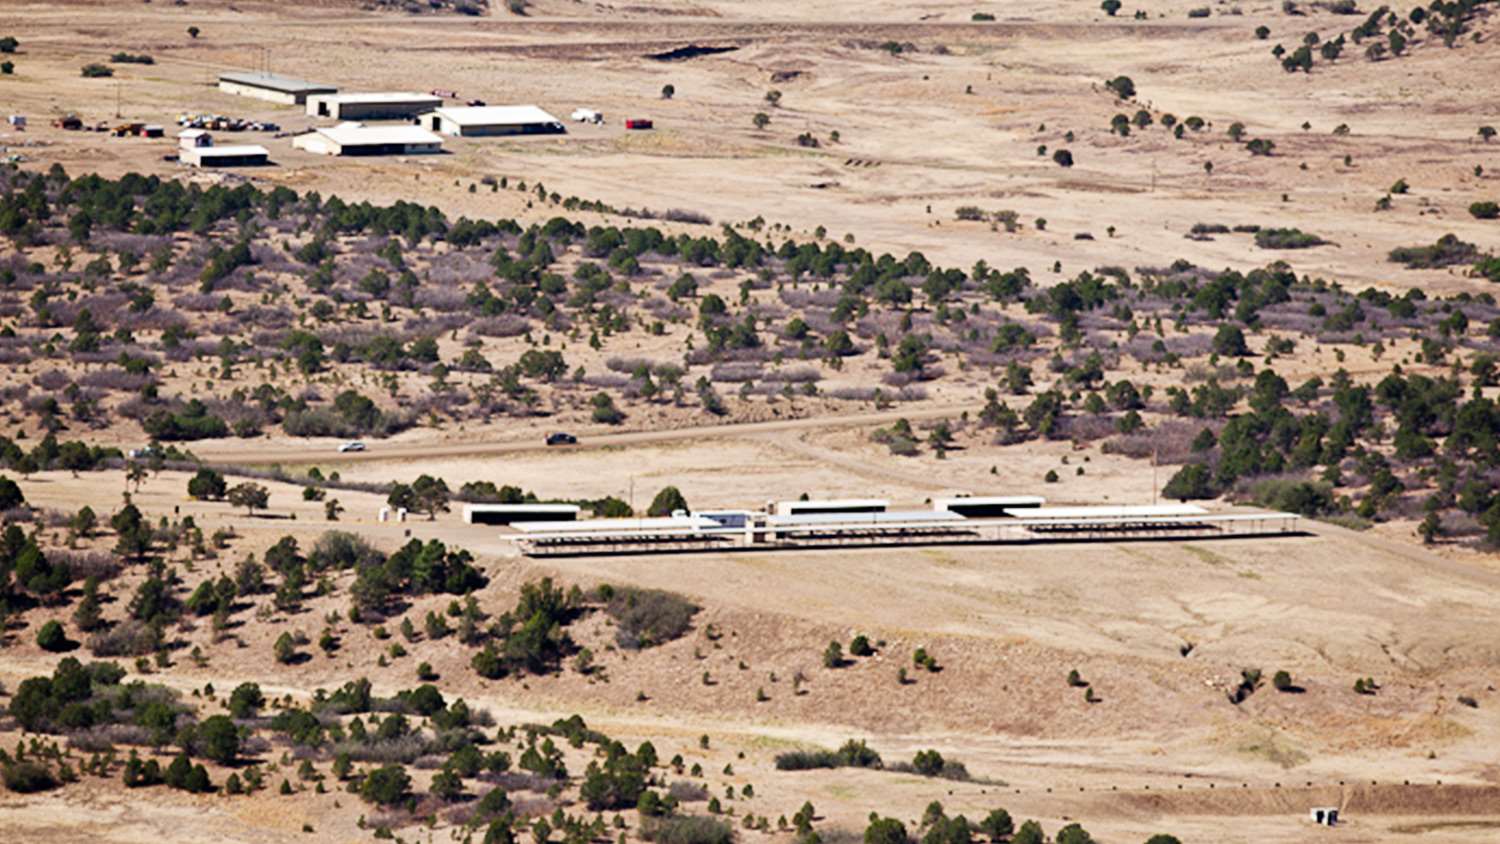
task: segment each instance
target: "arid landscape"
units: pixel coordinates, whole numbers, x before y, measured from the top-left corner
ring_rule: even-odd
[[[1334,2],[832,3],[653,0],[626,5],[561,0],[0,3],[0,353],[0,841],[75,842],[463,841],[472,844],[879,844],[1492,841],[1500,836],[1500,323],[1500,52],[1497,7],[1481,0],[1406,7]],[[1298,531],[1260,536],[1164,535],[980,544],[931,541],[536,556],[518,529],[469,522],[466,505],[576,504],[588,520],[766,508],[769,501],[879,498],[900,514],[966,496],[1043,496],[1054,505],[1199,504],[1216,515],[1295,514]],[[440,155],[320,156],[292,139],[333,120],[217,88],[219,73],[264,70],[357,92],[433,91],[452,103],[534,104],[566,121],[566,134],[443,138]],[[194,169],[179,159],[179,118],[207,113],[278,127],[214,133],[219,144],[263,144],[268,166]]]

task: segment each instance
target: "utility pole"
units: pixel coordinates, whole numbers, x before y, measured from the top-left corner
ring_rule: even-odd
[[[1158,455],[1159,447],[1154,445],[1152,457],[1152,504],[1154,507],[1157,503],[1157,477]]]
[[[122,82],[118,80],[116,82],[116,108],[115,117],[118,119],[122,117],[121,102],[121,90]]]

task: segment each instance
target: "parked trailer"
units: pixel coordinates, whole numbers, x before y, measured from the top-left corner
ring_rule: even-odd
[[[628,130],[648,130],[653,129],[653,122],[649,119],[627,119],[625,122],[625,128]]]

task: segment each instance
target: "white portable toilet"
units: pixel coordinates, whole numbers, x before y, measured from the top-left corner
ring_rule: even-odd
[[[390,508],[384,506],[379,509],[378,520],[383,523],[388,522],[390,518]]]
[[[407,514],[408,512],[406,508],[402,507],[396,511],[396,518],[398,522],[405,522],[407,519]]]
[[[1309,816],[1311,821],[1316,824],[1332,827],[1337,824],[1339,817],[1339,809],[1336,807],[1316,807],[1309,810]]]

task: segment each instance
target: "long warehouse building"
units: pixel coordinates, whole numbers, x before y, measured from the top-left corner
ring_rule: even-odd
[[[433,131],[452,136],[473,137],[548,134],[564,134],[566,130],[562,121],[535,105],[517,106],[487,106],[439,108],[421,117],[421,125]]]
[[[338,91],[338,87],[280,75],[261,72],[225,72],[218,77],[218,89],[226,93],[251,97],[287,105],[303,105],[309,96],[323,94],[333,94]]]
[[[443,106],[443,98],[432,95],[410,92],[388,92],[384,93],[346,93],[308,95],[306,101],[306,109],[309,116],[330,118],[346,121],[373,120],[409,120]]]
[[[291,143],[295,147],[319,154],[345,156],[366,156],[420,154],[434,154],[442,151],[442,139],[418,126],[404,125],[368,126],[357,123],[346,123],[332,127],[320,128],[295,137]]]
[[[788,513],[776,506],[771,513],[736,510],[677,512],[666,518],[585,520],[569,524],[518,520],[510,525],[516,532],[505,536],[524,554],[534,556],[624,554],[731,550],[908,545],[1179,540],[1235,537],[1300,535],[1299,515],[1276,512],[1213,513],[1192,504],[1120,506],[1043,507],[1038,497],[1016,496],[997,513],[992,508],[1007,498],[974,499],[981,511],[972,517],[952,508],[953,502],[927,510],[890,511],[883,508]],[[866,506],[884,502],[855,501]]]

